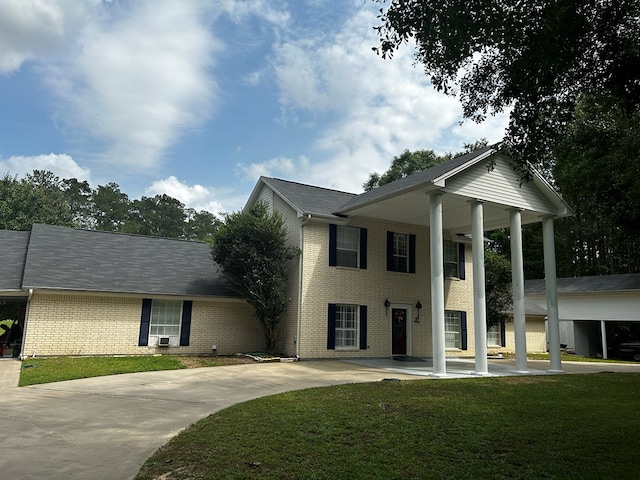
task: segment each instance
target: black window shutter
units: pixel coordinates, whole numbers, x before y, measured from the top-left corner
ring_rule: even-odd
[[[138,346],[148,346],[148,342],[150,322],[152,299],[143,299],[142,304],[142,308],[140,328]]]
[[[393,262],[393,248],[394,232],[391,231],[387,231],[387,271],[394,271]]]
[[[363,350],[367,349],[367,305],[360,305],[360,343],[359,348]]]
[[[330,224],[329,227],[329,266],[337,266],[337,226],[334,224]]]
[[[191,321],[192,311],[192,301],[184,301],[183,306],[181,324],[180,342],[180,346],[189,346],[190,332]]]
[[[468,348],[467,337],[467,316],[466,312],[462,311],[460,313],[461,341],[461,349],[463,350],[467,350]]]
[[[458,274],[458,278],[462,280],[466,279],[465,278],[465,246],[463,243],[459,243],[461,244],[458,244],[459,252],[459,257],[458,259],[459,263],[458,270],[459,270]]]
[[[504,320],[500,322],[500,339],[501,345],[502,347],[506,347],[506,325]]]
[[[360,269],[367,269],[367,228],[360,228]]]
[[[409,237],[409,273],[416,273],[416,235],[411,234]]]
[[[335,335],[336,313],[336,304],[328,304],[328,324],[327,345],[327,349],[331,350],[335,349]]]

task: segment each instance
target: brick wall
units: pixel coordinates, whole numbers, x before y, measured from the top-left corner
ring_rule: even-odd
[[[142,301],[141,297],[127,297],[35,292],[31,299],[26,327],[23,352],[25,356],[72,355],[102,355],[125,354],[144,355],[160,353],[175,354],[208,354],[215,343],[219,355],[263,349],[264,345],[262,330],[254,316],[252,307],[241,301],[223,301],[193,300],[190,345],[185,347],[159,348],[138,346]]]
[[[311,222],[305,226],[303,259],[304,267],[302,294],[300,358],[336,358],[352,356],[369,357],[391,356],[391,328],[390,313],[384,307],[384,300],[409,308],[411,317],[410,326],[411,345],[409,353],[415,356],[432,356],[432,346],[429,235],[428,229],[416,226],[390,223],[367,219],[353,218],[348,225],[368,228],[368,266],[366,270],[338,267],[329,267],[329,227],[327,223]],[[344,303],[368,306],[368,348],[364,350],[327,350],[327,311],[329,303]],[[468,351],[452,350],[446,353],[451,356],[474,355],[473,321],[472,268],[471,249],[468,245],[465,255],[466,269],[466,280],[445,280],[445,304],[447,309],[466,311],[468,324]],[[396,232],[416,235],[416,274],[390,272],[386,270],[386,236],[388,230]],[[414,306],[419,299],[423,307],[420,313],[420,323],[415,323],[417,312]]]

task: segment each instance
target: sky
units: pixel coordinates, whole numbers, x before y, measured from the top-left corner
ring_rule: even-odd
[[[405,150],[432,149],[439,153],[462,151],[463,145],[485,137],[491,143],[501,140],[508,122],[507,113],[488,118],[484,123],[462,122],[462,110],[456,98],[437,93],[415,60],[411,45],[398,51],[392,60],[382,59],[371,49],[379,44],[375,30],[380,4],[367,0],[0,0],[0,174],[21,178],[35,169],[49,170],[59,177],[86,180],[93,188],[113,181],[132,199],[166,193],[191,208],[215,213],[240,211],[261,175],[358,193],[371,172],[385,172],[393,158]]]

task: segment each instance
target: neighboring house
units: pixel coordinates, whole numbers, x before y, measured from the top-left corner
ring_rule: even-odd
[[[523,183],[509,159],[492,148],[487,147],[359,195],[272,178],[260,177],[245,207],[263,201],[285,218],[291,244],[301,248],[301,256],[290,263],[290,307],[283,322],[281,352],[303,359],[322,358],[414,356],[432,358],[434,375],[446,375],[446,356],[475,356],[477,374],[488,374],[484,274],[484,231],[510,226],[513,273],[513,349],[516,354],[516,371],[526,371],[526,326],[522,261],[521,224],[543,221],[545,256],[554,261],[553,218],[571,215],[571,209],[535,170],[531,181]],[[223,288],[206,244],[36,225],[31,232],[1,232],[0,241],[12,244],[0,254],[8,263],[6,274],[0,273],[0,296],[19,298],[28,303],[23,354],[56,355],[89,354],[209,353],[214,344],[222,354],[262,347],[261,331],[248,305]],[[549,316],[552,370],[560,370],[558,315],[551,309]],[[171,347],[157,347],[158,338],[168,336]],[[555,279],[555,270],[547,275]]]
[[[621,342],[640,342],[640,273],[627,274],[560,278],[557,282],[559,318],[560,322],[561,342],[567,345],[567,349],[579,355],[608,358],[610,349],[615,353]],[[539,305],[545,305],[546,300],[544,280],[537,279],[525,282],[525,297]]]
[[[219,278],[208,244],[143,236],[71,229],[63,227],[35,224],[30,232],[0,231],[0,299],[27,304],[22,346],[22,356],[144,354],[167,353],[196,354],[211,353],[214,345],[220,353],[231,353],[259,349],[263,347],[262,332],[250,306],[226,289]]]

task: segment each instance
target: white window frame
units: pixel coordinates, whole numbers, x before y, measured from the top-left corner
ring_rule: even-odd
[[[359,268],[360,248],[360,229],[356,227],[344,225],[336,225],[336,266],[339,266],[351,268]],[[352,236],[353,238],[348,238]]]
[[[444,266],[444,272],[445,278],[460,278],[459,263],[459,248],[457,243],[445,239],[443,248]]]
[[[460,350],[462,347],[462,335],[461,314],[459,311],[445,310],[445,348],[448,349]],[[457,322],[457,326],[453,324]]]
[[[495,324],[493,325],[487,325],[487,333],[486,342],[488,347],[498,348],[502,346],[501,329],[501,324]]]
[[[349,304],[336,304],[335,321],[335,350],[355,350],[359,349],[359,330],[360,324],[359,313],[360,309],[359,305]]]
[[[151,303],[151,309],[149,327],[149,345],[157,346],[160,337],[169,337],[170,341],[169,346],[179,346],[182,321],[183,302],[179,300],[159,300],[153,299]]]
[[[409,256],[410,255],[409,248],[409,236],[408,234],[393,232],[393,244],[392,248],[393,256],[393,271],[404,273],[409,273],[409,265],[410,261]],[[404,268],[399,268],[402,266],[401,262],[404,262]],[[401,245],[400,239],[403,240]],[[404,252],[400,251],[404,248]]]

